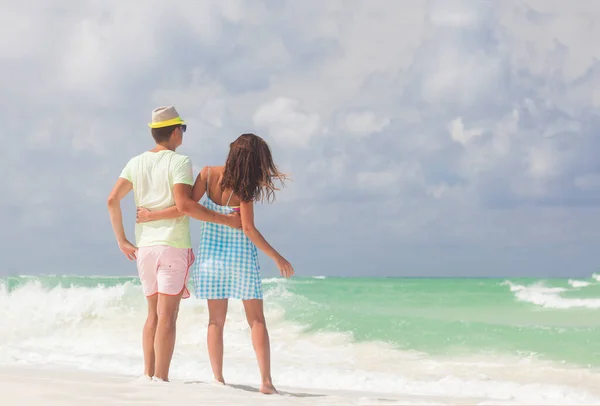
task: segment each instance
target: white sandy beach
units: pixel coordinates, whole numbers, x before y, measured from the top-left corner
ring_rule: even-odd
[[[226,386],[217,385],[209,381],[175,379],[168,383],[151,382],[145,378],[75,370],[63,370],[17,366],[11,367],[0,367],[0,402],[3,406],[42,405],[55,406],[83,405],[95,406],[106,405],[165,405],[169,404],[236,405],[256,406],[261,405],[324,405],[332,406],[353,405],[388,405],[510,405],[527,404],[507,397],[503,399],[493,399],[482,397],[458,397],[423,395],[416,393],[390,393],[380,394],[362,391],[297,388],[279,386],[280,395],[264,395],[259,393],[256,386],[242,383],[230,383]],[[569,402],[557,402],[550,399],[546,402],[537,402],[534,404],[573,404]],[[592,402],[584,402],[581,404],[595,404]]]
[[[119,405],[123,404],[134,405],[198,404],[207,405],[264,405],[269,404],[286,405],[387,405],[410,404],[472,404],[481,402],[481,399],[443,399],[413,395],[378,395],[374,393],[279,387],[280,395],[263,395],[258,392],[256,386],[232,383],[225,387],[204,381],[192,380],[174,380],[169,383],[157,383],[141,378],[81,371],[72,371],[41,369],[26,367],[1,367],[0,372],[0,402],[3,406],[24,405]]]

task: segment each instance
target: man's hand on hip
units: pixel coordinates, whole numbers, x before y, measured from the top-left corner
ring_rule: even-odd
[[[119,242],[118,244],[120,249],[126,257],[130,260],[136,260],[137,247],[136,247],[127,240],[122,241],[124,242]]]

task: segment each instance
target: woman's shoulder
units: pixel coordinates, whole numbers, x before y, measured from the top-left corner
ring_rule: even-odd
[[[210,173],[211,177],[214,174],[221,174],[224,168],[223,166],[215,166],[207,165],[209,166],[204,166],[200,171],[200,176],[205,177]]]
[[[201,169],[198,178],[202,181],[208,182],[212,184],[221,177],[223,170],[224,166],[206,166]]]
[[[211,174],[214,172],[222,172],[224,168],[224,166],[217,166],[207,165],[209,166],[205,166],[201,169],[201,173],[208,173],[209,170]]]

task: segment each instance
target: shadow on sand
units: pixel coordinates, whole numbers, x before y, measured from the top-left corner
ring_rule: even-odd
[[[288,396],[305,398],[316,397],[321,397],[326,396],[321,394],[299,393],[294,393],[281,390],[278,390],[279,394],[282,395]],[[258,393],[260,389],[248,385],[234,384],[228,384],[227,386],[233,387],[233,388],[242,390],[250,392],[254,392]]]
[[[278,390],[280,395],[303,398],[322,397],[327,396],[322,394],[299,393],[287,392],[289,391]],[[259,393],[259,388],[247,385],[237,384],[227,384],[226,387],[231,387],[235,389],[242,390],[250,392]],[[208,382],[200,381],[188,381],[183,384],[208,384]]]

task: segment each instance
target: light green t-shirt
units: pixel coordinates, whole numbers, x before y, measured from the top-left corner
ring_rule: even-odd
[[[124,168],[120,176],[133,184],[133,191],[136,207],[143,207],[152,210],[164,209],[175,205],[173,186],[178,183],[190,185],[194,184],[191,160],[187,156],[181,155],[169,150],[165,150],[157,152],[145,152],[131,159]],[[136,246],[140,247],[160,245],[166,245],[178,248],[191,248],[191,240],[188,216],[181,216],[176,218],[152,221],[144,223],[136,223],[135,228]]]

